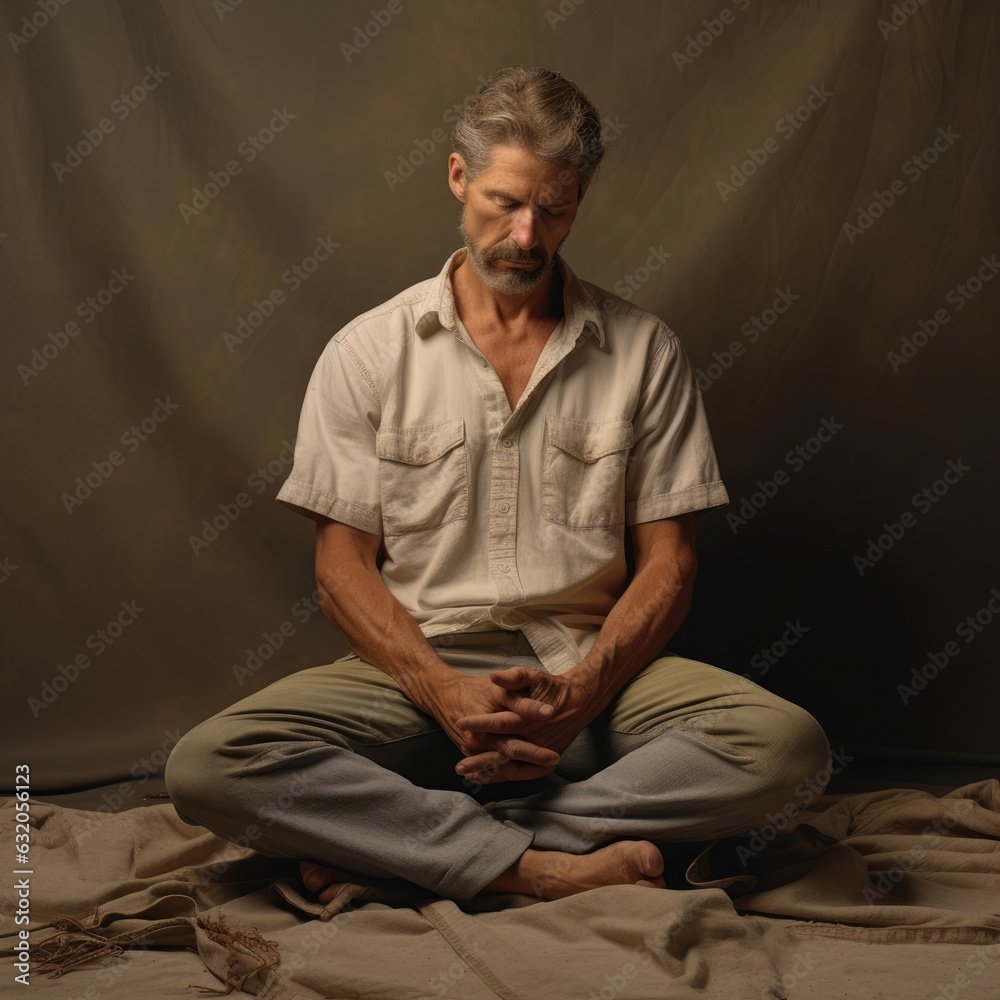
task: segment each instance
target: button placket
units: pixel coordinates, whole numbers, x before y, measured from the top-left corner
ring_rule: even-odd
[[[556,345],[547,344],[530,381],[514,409],[504,423],[492,452],[489,518],[489,561],[498,594],[498,603],[490,611],[491,618],[501,624],[507,624],[520,613],[513,609],[525,599],[516,564],[516,527],[519,474],[519,428],[534,407],[534,392],[572,348],[576,339],[562,336]],[[502,387],[494,373],[493,378],[502,393]]]
[[[470,349],[472,368],[486,408],[485,432],[494,442],[491,455],[488,516],[488,560],[491,576],[497,591],[497,602],[489,609],[489,618],[498,624],[508,627],[519,627],[530,619],[516,609],[525,600],[516,562],[517,507],[519,478],[519,450],[518,443],[520,427],[534,408],[535,396],[550,374],[575,347],[580,335],[569,336],[565,320],[557,340],[548,342],[523,393],[512,412],[501,382],[488,361],[460,326],[455,336]],[[583,326],[576,314],[567,318],[572,326]]]
[[[491,618],[502,623],[506,613],[503,609],[518,605],[524,598],[516,566],[516,535],[517,493],[519,477],[519,456],[514,437],[502,427],[493,449],[491,467],[489,517],[489,560],[498,594],[498,604],[491,609]]]
[[[492,370],[488,361],[473,343],[465,338],[460,332],[455,332],[456,339],[468,348],[472,375],[479,389],[483,402],[485,417],[484,425],[487,439],[491,439],[504,424],[507,418],[508,407],[506,397],[499,379]]]

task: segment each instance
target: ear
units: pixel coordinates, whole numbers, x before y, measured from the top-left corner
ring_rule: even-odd
[[[463,157],[458,152],[451,152],[448,161],[448,181],[450,189],[459,201],[465,203],[467,183],[466,176],[466,165]]]

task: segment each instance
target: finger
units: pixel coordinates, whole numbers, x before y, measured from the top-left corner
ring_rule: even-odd
[[[554,767],[560,762],[560,756],[555,750],[535,744],[523,739],[511,738],[498,741],[497,746],[498,751],[509,759],[549,767]]]
[[[512,739],[500,742],[495,749],[468,756],[456,764],[456,773],[468,774],[502,767],[512,760],[540,766],[554,768],[559,762],[559,754],[553,750],[535,745],[523,740]]]
[[[471,755],[465,758],[456,765],[456,773],[463,775],[471,775],[498,769],[508,762],[509,758],[495,751],[488,751],[482,753]]]
[[[466,775],[464,779],[471,784],[482,785],[510,781],[532,780],[552,773],[556,768],[511,761],[507,765],[497,768],[490,768],[483,771]]]
[[[513,667],[505,670],[492,672],[489,677],[494,684],[515,697],[504,700],[506,704],[515,711],[526,713],[525,717],[538,718],[548,717],[555,710],[548,703],[525,695],[517,695],[517,692],[530,686],[542,671],[532,670],[522,667]]]
[[[554,712],[554,707],[542,701],[524,696],[510,696],[507,700],[507,708],[524,719],[533,719],[540,720],[550,718]]]
[[[514,780],[504,772],[498,770],[496,771],[486,771],[464,775],[464,780],[471,784],[482,785],[507,781]]]
[[[463,717],[455,721],[456,727],[468,731],[486,733],[515,733],[524,725],[524,718],[516,713],[508,711]]]
[[[455,741],[458,748],[467,754],[471,754],[488,750],[494,748],[496,737],[490,734],[479,734],[469,731],[465,731],[459,740]]]
[[[511,667],[503,670],[491,672],[489,676],[494,683],[508,690],[513,690],[526,686],[531,678],[531,673],[526,667]]]

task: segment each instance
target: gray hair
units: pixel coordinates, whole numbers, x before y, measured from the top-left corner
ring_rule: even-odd
[[[472,180],[490,164],[493,146],[508,146],[523,149],[544,163],[576,165],[579,170],[581,190],[585,190],[595,175],[606,150],[601,133],[601,118],[596,108],[576,85],[555,71],[518,65],[497,71],[466,108],[452,131],[453,149],[465,159],[468,180]]]

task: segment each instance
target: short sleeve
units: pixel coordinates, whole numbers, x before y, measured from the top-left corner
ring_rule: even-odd
[[[310,517],[322,515],[374,534],[382,534],[378,460],[375,451],[375,437],[380,421],[380,408],[376,385],[358,352],[341,338],[333,338],[320,357],[308,384],[301,411],[291,473],[277,494],[277,501],[289,509]]]
[[[662,325],[657,330],[646,367],[638,405],[633,421],[633,441],[626,476],[626,524],[631,525],[724,506],[730,501],[721,479],[703,403],[690,365],[677,338],[670,329]]]

